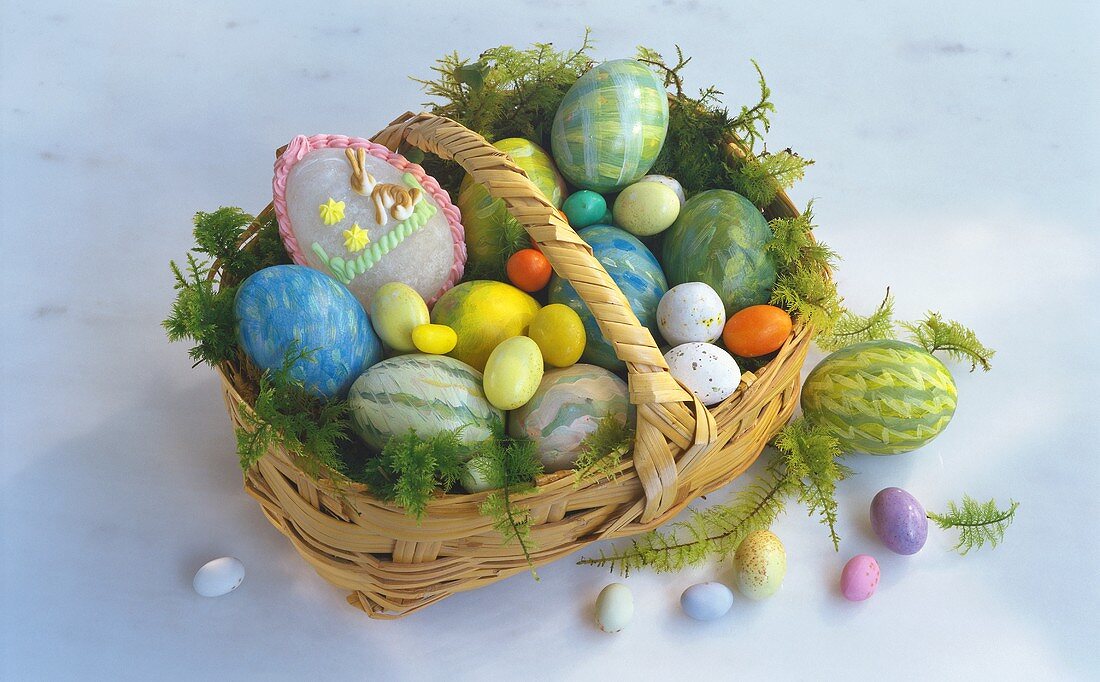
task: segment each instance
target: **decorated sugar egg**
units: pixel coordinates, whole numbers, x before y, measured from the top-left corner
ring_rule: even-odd
[[[710,406],[725,400],[736,391],[740,383],[740,371],[735,360],[727,351],[713,344],[698,342],[689,342],[677,346],[666,352],[664,356],[672,376],[693,392],[704,405]]]
[[[483,385],[485,394],[490,403],[501,410],[513,410],[520,407],[529,401],[539,386],[543,376],[544,362],[538,345],[531,339],[525,336],[515,336],[500,343],[490,354],[485,367]]]
[[[476,280],[462,283],[450,290],[436,303],[431,312],[431,322],[451,327],[457,335],[457,344],[449,354],[482,372],[490,354],[496,346],[508,338],[524,334],[532,318],[541,308],[535,299],[513,286],[500,282],[484,280]]]
[[[675,179],[669,176],[652,174],[644,176],[639,182],[654,182],[662,184],[672,189],[678,198],[681,209],[686,201],[685,192],[681,184]]]
[[[467,257],[460,215],[436,181],[402,156],[362,138],[320,135],[295,137],[275,163],[274,205],[283,241],[294,262],[326,272],[348,287],[367,310],[374,294],[385,282],[401,282],[413,288],[430,304],[461,277]]]
[[[466,364],[446,356],[414,354],[394,357],[376,364],[361,375],[352,385],[348,398],[354,429],[368,445],[381,449],[392,436],[407,434],[411,430],[421,437],[429,437],[441,432],[461,430],[460,439],[467,444],[479,442],[491,437],[494,422],[503,423],[503,413],[489,403],[482,390],[482,373]]]
[[[642,325],[648,327],[652,333],[657,334],[656,309],[667,288],[665,277],[656,258],[638,239],[621,229],[606,225],[594,225],[577,232],[592,248],[594,257],[600,262],[617,285]],[[613,346],[602,334],[593,315],[574,288],[567,280],[555,275],[551,281],[548,293],[550,303],[562,303],[574,309],[583,321],[586,335],[586,347],[581,359],[585,362],[616,371],[626,368],[625,364],[616,357]]]
[[[655,235],[665,230],[673,224],[680,210],[679,200],[673,190],[661,183],[653,182],[637,182],[625,188],[617,197],[614,203],[613,216],[615,225],[637,236],[643,237]]]
[[[390,282],[379,288],[372,299],[370,309],[370,316],[373,327],[385,345],[401,353],[412,352],[415,348],[412,336],[414,328],[429,323],[429,311],[423,299],[416,290],[400,282]]]
[[[645,175],[655,162],[665,140],[668,126],[668,103],[666,90],[654,72],[637,60],[624,59],[606,62],[594,67],[578,79],[565,95],[556,113],[551,130],[551,151],[560,171],[574,186],[602,193],[616,191],[638,180]]]
[[[468,269],[476,276],[500,276],[507,260],[519,242],[520,248],[528,243],[524,228],[508,211],[503,201],[490,196],[484,185],[473,181],[471,176],[466,176],[461,184],[456,202],[462,214],[468,255]],[[522,138],[505,138],[494,143],[495,147],[509,156],[515,164],[525,171],[533,183],[555,207],[560,208],[565,197],[565,183],[549,155],[535,143]]]
[[[515,438],[528,438],[534,441],[540,458],[548,472],[559,471],[571,467],[580,451],[581,442],[596,430],[601,419],[610,415],[625,425],[634,423],[634,407],[629,403],[626,384],[623,380],[605,369],[591,365],[579,364],[566,368],[546,371],[535,393],[525,405],[509,414],[508,433]]]
[[[897,454],[911,451],[929,442],[944,430],[954,414],[957,396],[955,383],[950,372],[938,359],[918,346],[896,340],[878,340],[856,344],[830,354],[811,371],[803,385],[801,403],[805,417],[812,423],[822,427],[838,439],[843,450],[879,455]]]
[[[240,345],[254,364],[262,370],[280,370],[291,348],[309,355],[294,361],[289,374],[303,383],[307,390],[321,397],[342,397],[359,374],[381,358],[381,345],[363,308],[347,288],[319,271],[296,265],[278,265],[261,270],[248,277],[238,288],[234,306]]]
[[[675,345],[691,342],[713,342],[721,335],[725,321],[725,314],[723,302],[716,292],[707,284],[700,282],[688,282],[670,288],[660,301],[657,311],[657,321],[661,334],[670,344]]]
[[[705,282],[717,291],[725,304],[727,317],[750,305],[767,303],[776,280],[776,265],[773,256],[765,249],[772,236],[772,232],[764,216],[749,200],[730,190],[709,190],[696,195],[687,201],[673,225],[664,232],[662,259],[669,282],[674,285],[694,281]]]

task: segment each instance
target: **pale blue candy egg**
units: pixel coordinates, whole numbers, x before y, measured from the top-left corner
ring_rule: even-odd
[[[714,620],[723,616],[729,611],[733,603],[733,595],[731,590],[724,584],[717,582],[707,582],[690,586],[682,594],[680,602],[682,608],[686,615],[696,620],[705,621]]]

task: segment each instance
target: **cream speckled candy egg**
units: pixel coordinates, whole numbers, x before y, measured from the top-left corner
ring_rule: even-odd
[[[697,342],[680,344],[664,354],[671,375],[692,391],[704,405],[710,406],[725,400],[737,390],[740,382],[740,371],[733,357],[726,351],[712,344]]]
[[[617,633],[626,627],[632,619],[634,612],[634,605],[631,591],[625,584],[617,583],[612,583],[603,588],[596,601],[596,621],[601,630],[608,633]]]
[[[193,579],[193,586],[196,592],[205,597],[218,597],[233,591],[242,583],[245,576],[245,570],[242,562],[234,557],[223,557],[207,562],[197,571]]]
[[[786,572],[786,559],[785,550],[779,538],[768,530],[759,530],[747,535],[736,551],[734,559],[734,568],[739,589],[747,597],[754,600],[764,599],[773,595],[780,588]]]
[[[661,299],[657,309],[657,324],[662,335],[672,346],[692,342],[714,342],[721,334],[726,321],[724,305],[721,298],[713,288],[703,282],[689,282],[670,288]]]
[[[680,183],[673,178],[663,175],[652,174],[642,178],[639,182],[653,182],[662,184],[672,189],[678,198],[681,209],[686,201],[686,195]]]

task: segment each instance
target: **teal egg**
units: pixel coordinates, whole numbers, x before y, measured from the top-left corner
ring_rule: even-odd
[[[559,170],[575,186],[603,193],[616,191],[642,178],[654,164],[665,140],[669,119],[667,92],[655,73],[645,65],[635,60],[624,59],[606,62],[593,68],[576,81],[566,94],[555,115],[551,130],[551,151]]]
[[[662,260],[669,283],[675,286],[687,282],[703,282],[711,286],[721,297],[728,317],[748,306],[767,303],[776,281],[776,265],[774,256],[765,249],[772,236],[771,229],[761,212],[747,198],[728,190],[709,190],[696,195],[686,202],[673,225],[664,232]]]
[[[618,287],[641,323],[657,336],[657,306],[668,287],[664,274],[656,258],[638,239],[621,229],[608,225],[595,225],[581,230],[577,233],[592,247],[593,254],[606,270]],[[581,361],[615,371],[625,370],[625,364],[616,357],[611,343],[605,339],[589,309],[569,282],[554,274],[549,287],[549,302],[566,304],[577,312],[583,322],[587,338]]]
[[[588,190],[580,190],[570,195],[562,205],[562,210],[565,214],[570,224],[575,230],[599,223],[608,210],[608,206],[604,197],[598,193]]]

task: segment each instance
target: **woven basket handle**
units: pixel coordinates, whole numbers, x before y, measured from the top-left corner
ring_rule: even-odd
[[[715,438],[714,419],[700,402],[673,379],[650,331],[640,324],[622,293],[585,243],[563,217],[507,155],[492,146],[482,136],[449,119],[425,113],[405,113],[378,134],[372,140],[396,151],[403,142],[445,159],[453,159],[494,197],[500,199],[550,261],[556,273],[571,283],[594,316],[602,333],[613,345],[616,356],[627,364],[630,399],[638,408],[638,421],[633,462],[648,499],[639,513],[643,523],[668,509],[677,501],[677,459],[682,467]]]

